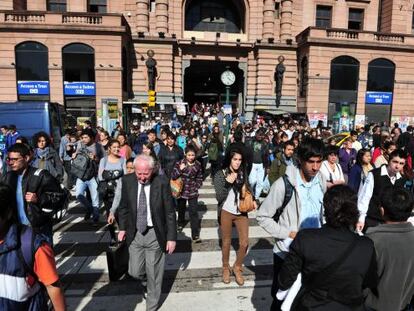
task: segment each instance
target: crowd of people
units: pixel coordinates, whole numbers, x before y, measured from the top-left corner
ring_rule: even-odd
[[[66,310],[53,256],[53,227],[56,202],[63,205],[65,189],[74,191],[76,199],[85,209],[84,220],[97,227],[104,218],[110,227],[111,245],[125,240],[129,248],[129,275],[140,280],[147,293],[147,310],[157,310],[159,301],[164,270],[165,254],[172,254],[176,247],[177,232],[181,232],[185,225],[185,211],[189,211],[192,243],[201,243],[198,204],[199,191],[207,176],[211,176],[218,204],[217,217],[221,233],[222,263],[222,282],[229,284],[233,275],[238,285],[244,286],[243,263],[249,247],[249,219],[244,207],[247,192],[252,199],[251,210],[256,210],[256,220],[275,240],[273,259],[272,310],[281,310],[286,292],[293,292],[294,285],[299,281],[299,288],[290,310],[366,310],[389,311],[411,310],[414,293],[414,228],[412,221],[414,202],[414,173],[412,160],[414,156],[414,128],[409,125],[404,133],[396,123],[392,129],[383,124],[358,126],[339,140],[320,122],[316,128],[311,128],[306,120],[296,121],[289,117],[269,121],[259,117],[247,123],[242,116],[225,115],[219,106],[213,108],[214,113],[206,113],[205,106],[196,104],[189,115],[180,122],[159,119],[146,124],[133,123],[127,133],[118,123],[111,134],[87,121],[82,128],[67,129],[56,151],[47,132],[39,132],[29,141],[19,135],[15,126],[2,126],[1,130],[7,141],[2,159],[2,180],[0,184],[0,271],[27,285],[26,275],[33,275],[31,286],[19,297],[0,296],[0,304],[11,310],[22,303],[28,305],[40,304],[38,309],[19,308],[23,310],[44,310],[40,305],[46,301],[44,287],[32,285],[43,284],[56,310]],[[237,230],[238,247],[235,263],[229,262],[233,225]],[[30,261],[20,260],[19,254],[27,247],[36,255]],[[27,233],[35,243],[25,246]],[[15,266],[4,265],[6,261],[15,261]]]

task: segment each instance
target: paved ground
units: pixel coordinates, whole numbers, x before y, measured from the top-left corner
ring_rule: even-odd
[[[228,285],[221,283],[221,255],[217,222],[216,203],[212,182],[207,178],[200,192],[199,213],[202,219],[201,244],[192,244],[189,223],[182,233],[178,234],[177,249],[175,253],[167,256],[161,310],[172,310],[172,308],[182,311],[191,310],[268,310],[270,305],[270,289],[272,273],[272,239],[257,224],[254,213],[250,213],[250,247],[245,262],[246,284],[241,288],[234,282]],[[55,227],[54,239],[58,268],[64,282],[69,310],[91,310],[95,311],[106,310],[126,311],[131,310],[145,310],[145,300],[140,292],[136,280],[126,279],[115,282],[109,282],[106,263],[105,250],[109,242],[109,235],[106,231],[104,222],[97,228],[83,221],[83,210],[73,201],[64,221]],[[231,260],[234,261],[236,251],[232,250]],[[232,245],[237,248],[237,239]]]

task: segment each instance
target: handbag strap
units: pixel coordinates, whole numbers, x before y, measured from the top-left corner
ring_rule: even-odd
[[[316,273],[310,278],[311,282],[307,284],[304,284],[307,290],[308,290],[314,287],[318,286],[321,280],[325,281],[327,277],[328,275],[328,277],[337,271],[337,270],[345,261],[348,258],[357,242],[357,238],[358,237],[354,236],[352,241],[340,255],[337,259],[321,271]]]

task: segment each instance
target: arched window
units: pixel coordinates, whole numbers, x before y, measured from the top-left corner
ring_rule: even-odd
[[[16,69],[17,91],[19,100],[49,100],[49,80],[48,57],[48,48],[39,42],[28,41],[19,44],[15,48]]]
[[[379,58],[371,61],[368,65],[367,90],[365,111],[366,117],[368,122],[375,122],[390,121],[391,108],[393,99],[393,94],[395,74],[395,64],[389,60],[383,58]]]
[[[24,42],[16,46],[15,50],[16,62],[16,68],[17,80],[34,81],[49,81],[48,58],[48,51],[47,47],[40,43],[36,42],[28,41],[29,42]]]
[[[185,23],[185,30],[192,31],[226,32],[231,33],[244,33],[244,28],[245,10],[244,5],[241,1],[225,0],[193,0],[186,6]]]
[[[66,108],[68,115],[68,121],[72,126],[77,124],[84,118],[88,118],[92,123],[96,123],[96,103],[95,70],[94,49],[86,44],[78,43],[74,43],[66,46],[62,49],[62,60],[64,83],[64,96]]]
[[[302,58],[300,69],[300,96],[302,97],[306,97],[307,92],[308,76],[308,61],[306,56]]]
[[[328,122],[332,127],[334,132],[347,131],[353,128],[355,117],[357,101],[357,96],[359,80],[359,61],[352,57],[348,56],[339,56],[331,61],[330,82],[328,116]]]
[[[412,24],[411,22],[412,33],[414,33],[414,4],[411,12],[412,14],[412,20],[411,18]]]
[[[358,86],[359,76],[359,64],[358,60],[348,56],[340,56],[332,60],[331,65],[330,89],[337,90],[357,90]]]
[[[64,81],[72,82],[76,81],[95,82],[95,73],[94,66],[95,68],[94,55],[94,49],[86,44],[76,43],[65,46],[62,51],[63,53],[63,61]]]

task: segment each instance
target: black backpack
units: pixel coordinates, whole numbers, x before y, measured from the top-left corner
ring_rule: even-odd
[[[282,176],[284,182],[285,188],[285,192],[284,199],[282,205],[282,206],[277,209],[275,214],[273,217],[274,221],[278,223],[279,219],[288,203],[289,203],[292,197],[295,190],[295,189],[288,179],[287,175],[286,174]]]
[[[51,220],[55,224],[60,222],[65,214],[66,214],[70,199],[70,191],[63,186],[56,178],[51,175],[51,177],[55,179],[57,184],[59,184],[59,190],[54,192],[43,192],[39,197],[39,203],[31,205],[32,224],[37,226],[41,226]],[[41,178],[41,174],[45,171],[41,169],[37,169],[35,173],[31,176],[30,176],[28,181],[32,189],[36,189],[36,193],[40,187]]]
[[[91,179],[96,176],[97,169],[97,165],[95,161],[90,158],[88,153],[84,150],[86,149],[81,149],[77,154],[75,158],[72,160],[71,167],[71,174],[72,174],[83,181],[86,181]]]

